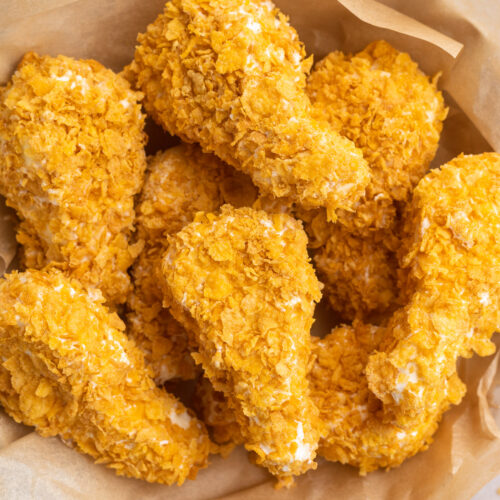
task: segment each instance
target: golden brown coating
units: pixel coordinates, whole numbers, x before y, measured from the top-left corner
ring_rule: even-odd
[[[324,293],[331,307],[339,316],[341,320],[347,322],[357,319],[367,322],[379,324],[384,318],[389,317],[396,307],[400,305],[398,281],[398,265],[396,253],[400,246],[399,227],[399,219],[393,218],[393,227],[384,229],[366,228],[362,231],[353,233],[340,223],[332,224],[327,221],[325,210],[303,210],[296,206],[293,213],[303,221],[309,240],[309,245],[320,280],[325,284]]]
[[[307,238],[299,222],[285,214],[271,214],[247,208],[237,209],[224,205],[220,214],[197,214],[194,221],[169,239],[169,247],[163,259],[162,268],[166,283],[166,301],[175,317],[184,324],[199,349],[193,356],[202,367],[216,390],[224,393],[233,409],[247,449],[254,452],[257,463],[266,467],[285,484],[289,484],[293,476],[315,467],[314,459],[321,429],[317,409],[311,401],[306,377],[311,351],[310,331],[315,304],[321,297],[320,288],[307,254]]]
[[[415,190],[405,218],[405,235],[401,259],[402,266],[409,272],[403,286],[407,296],[407,305],[393,316],[388,326],[388,334],[379,351],[371,356],[367,368],[369,387],[384,404],[395,407],[403,417],[412,417],[423,409],[435,407],[446,393],[451,400],[454,392],[445,382],[455,373],[457,356],[471,356],[473,351],[481,355],[491,354],[496,349],[490,338],[500,327],[500,153],[486,153],[481,155],[459,156],[439,169],[432,171],[422,179]]]
[[[385,41],[372,43],[355,56],[347,56],[340,52],[331,53],[316,65],[308,80],[307,92],[311,99],[315,117],[327,121],[342,135],[350,139],[361,149],[371,168],[373,175],[364,195],[355,207],[355,211],[338,211],[339,223],[335,227],[327,221],[325,211],[318,210],[308,213],[302,210],[299,214],[307,223],[306,227],[316,251],[315,260],[320,277],[326,283],[325,294],[333,308],[346,321],[356,317],[366,321],[374,314],[388,314],[397,304],[397,269],[395,252],[399,246],[397,220],[398,206],[407,202],[415,185],[428,169],[436,151],[443,121],[447,113],[441,93],[436,89],[436,78],[432,81],[422,73],[409,55],[398,51]]]
[[[336,209],[350,209],[363,194],[369,179],[369,169],[361,153],[352,142],[336,133],[328,124],[312,119],[310,102],[305,92],[306,74],[310,65],[295,31],[269,0],[172,0],[166,4],[164,12],[139,37],[134,60],[124,73],[145,93],[145,107],[154,119],[172,134],[178,135],[187,142],[199,142],[205,151],[214,153],[227,163],[250,175],[263,194],[272,197],[287,197],[307,208],[326,207],[330,220],[336,220]]]
[[[397,278],[397,271],[398,267],[396,255],[386,247],[388,231],[376,230],[368,233],[362,237],[351,234],[339,224],[329,227],[329,236],[324,246],[315,254],[314,259],[320,278],[325,285],[324,292],[333,310],[339,313],[343,320],[351,320],[355,318],[367,319],[390,314],[391,309],[395,307],[398,295]]]
[[[196,400],[196,409],[201,419],[205,424],[209,430],[211,439],[220,446],[219,452],[224,456],[228,454],[235,446],[244,442],[240,429],[236,421],[235,413],[229,406],[226,398],[223,393],[215,390],[210,381],[206,378],[202,376],[197,383],[195,392]]]
[[[162,255],[166,248],[168,235],[180,230],[193,219],[196,212],[216,210],[222,203],[218,182],[220,177],[221,162],[212,155],[205,155],[195,146],[180,145],[164,152],[160,152],[150,159],[143,189],[137,209],[137,238],[145,241],[145,246],[132,269],[133,284],[134,288],[128,299],[127,332],[144,353],[153,370],[156,382],[160,384],[172,378],[193,378],[196,372],[194,364],[189,352],[187,335],[184,329],[162,305],[163,296],[157,274]]]
[[[256,210],[262,210],[270,214],[276,213],[280,213],[287,214],[294,217],[295,211],[295,206],[289,200],[282,198],[275,198],[263,195],[259,195],[251,206]]]
[[[362,475],[379,468],[391,468],[399,466],[404,460],[429,447],[442,415],[452,403],[458,404],[466,389],[455,373],[446,381],[447,393],[434,408],[424,410],[402,424],[396,418],[391,408],[385,408],[369,389],[365,371],[369,355],[378,348],[385,335],[385,329],[355,321],[352,326],[339,326],[323,339],[312,337],[314,362],[308,376],[312,398],[320,412],[320,417],[327,430],[319,443],[318,454],[329,460],[358,467]],[[223,456],[243,441],[236,421],[235,414],[222,393],[215,391],[208,380],[201,379],[196,392],[200,417],[210,430],[211,436],[219,446],[219,451]]]
[[[385,41],[378,41],[370,44],[362,51],[353,56],[337,52],[331,53],[317,64],[308,79],[307,92],[311,100],[315,117],[329,122],[336,131],[353,141],[362,151],[372,170],[372,177],[364,195],[355,207],[356,211],[339,213],[339,219],[352,233],[365,227],[390,228],[395,214],[394,201],[407,202],[414,187],[428,169],[437,149],[443,121],[447,114],[442,95],[436,88],[437,78],[431,80],[419,70],[417,65],[408,54],[398,51]]]
[[[126,338],[122,321],[105,307],[101,293],[95,290],[86,291],[78,281],[54,269],[47,271],[30,270],[23,273],[13,272],[0,282],[0,401],[6,410],[16,421],[33,426],[43,436],[59,436],[69,445],[114,469],[117,474],[166,484],[181,483],[187,478],[194,478],[198,469],[206,466],[210,443],[205,428],[176,398],[156,387],[140,350]]]
[[[157,274],[162,255],[167,247],[167,236],[180,230],[193,219],[197,211],[216,211],[225,201],[237,206],[253,203],[257,194],[256,189],[247,176],[224,164],[215,156],[203,153],[198,146],[183,144],[149,158],[148,169],[137,209],[137,239],[145,242],[144,247],[132,269],[133,284],[134,288],[128,299],[127,306],[128,334],[144,352],[146,360],[152,367],[158,385],[172,378],[189,379],[195,377],[196,369],[190,354],[187,335],[184,329],[162,305],[163,296],[159,283],[162,279]]]
[[[140,244],[129,246],[129,239],[134,220],[133,196],[141,190],[146,163],[144,151],[145,136],[143,132],[144,118],[140,105],[141,94],[132,91],[125,80],[95,61],[79,61],[61,56],[55,58],[27,53],[11,80],[0,92],[0,192],[17,212],[22,221],[16,238],[24,246],[23,265],[32,268],[40,268],[55,261],[86,286],[99,288],[110,305],[124,303],[131,285],[127,270],[140,250]]]
[[[143,353],[147,363],[151,366],[155,382],[159,385],[174,378],[191,379],[195,377],[197,371],[194,362],[191,358],[187,335],[184,328],[173,318],[168,309],[162,307],[162,294],[158,284],[156,265],[161,261],[161,252],[150,251],[152,252],[142,253],[133,268],[133,283],[135,288],[129,297],[127,304],[127,336],[133,340]]]
[[[329,460],[351,465],[359,468],[362,475],[378,468],[390,468],[398,466],[407,458],[426,449],[432,441],[432,435],[436,430],[442,414],[449,406],[449,402],[444,398],[437,407],[423,411],[410,421],[406,427],[399,426],[390,411],[385,411],[380,402],[369,390],[365,370],[370,353],[375,350],[383,339],[385,332],[383,328],[355,322],[352,326],[343,326],[336,328],[323,339],[314,338],[314,353],[316,358],[309,376],[312,397],[320,411],[320,415],[328,430],[327,434],[320,442],[318,453]],[[453,380],[450,385],[457,382]]]

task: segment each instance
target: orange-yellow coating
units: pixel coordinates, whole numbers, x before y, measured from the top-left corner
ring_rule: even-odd
[[[371,168],[372,176],[364,195],[355,207],[355,212],[339,212],[339,220],[351,233],[366,227],[391,228],[395,212],[394,201],[407,202],[414,187],[428,169],[437,149],[443,121],[447,114],[442,95],[437,89],[437,77],[431,80],[419,70],[417,65],[408,54],[399,51],[383,40],[369,44],[363,51],[353,56],[337,52],[330,53],[316,65],[307,82],[307,92],[313,105],[314,116],[331,124],[334,129],[354,142],[362,151]]]
[[[240,429],[236,421],[235,415],[233,410],[229,408],[227,400],[223,393],[215,390],[210,382],[207,378],[201,377],[196,386],[195,395],[196,409],[201,419],[205,424],[209,430],[211,439],[220,447],[219,452],[224,456],[228,454],[235,446],[244,442]]]
[[[396,253],[400,245],[400,222],[394,213],[392,229],[365,228],[361,231],[353,233],[340,223],[332,224],[327,221],[325,210],[303,210],[296,206],[293,213],[303,221],[309,240],[309,245],[320,280],[325,284],[324,294],[332,308],[343,321],[349,322],[356,318],[365,322],[375,322],[379,324],[381,319],[389,316],[399,303],[398,268]]]
[[[172,0],[166,4],[164,12],[139,37],[134,60],[124,72],[145,94],[145,107],[152,117],[168,131],[186,141],[199,143],[205,151],[214,153],[227,163],[250,175],[263,194],[272,197],[286,197],[307,208],[326,207],[330,220],[335,220],[337,209],[350,209],[363,194],[369,179],[369,169],[361,153],[352,142],[336,133],[327,123],[320,123],[311,116],[311,104],[305,92],[306,74],[310,66],[310,59],[304,59],[304,48],[287,19],[269,0]]]
[[[166,248],[168,235],[179,231],[192,220],[198,211],[216,211],[225,201],[235,205],[250,205],[257,196],[256,189],[247,176],[224,164],[215,156],[203,153],[198,146],[183,144],[149,158],[148,169],[137,209],[137,239],[145,242],[144,247],[132,269],[133,292],[128,296],[127,313],[128,334],[143,351],[153,370],[156,382],[160,384],[172,378],[189,379],[195,377],[196,369],[190,354],[187,335],[184,329],[162,305],[163,296],[159,284],[161,277],[157,274],[162,255]]]
[[[458,356],[489,355],[496,349],[490,338],[500,327],[500,153],[486,153],[481,155],[459,156],[440,168],[427,174],[416,187],[406,215],[401,257],[401,264],[408,274],[403,286],[407,297],[407,305],[396,313],[389,322],[386,339],[380,346],[379,352],[372,354],[367,366],[369,388],[385,405],[394,407],[401,416],[401,421],[412,417],[425,409],[438,407],[443,397],[454,398],[454,390],[447,387],[446,380],[455,374]]]
[[[15,420],[34,427],[43,436],[60,436],[66,444],[93,457],[96,461],[114,469],[117,474],[166,484],[181,483],[187,478],[194,478],[198,469],[206,466],[210,443],[205,428],[176,398],[156,387],[141,351],[125,336],[123,322],[105,307],[99,290],[86,291],[78,281],[67,277],[59,271],[52,269],[46,271],[29,270],[23,273],[14,272],[0,281],[0,403]]]
[[[399,247],[397,214],[399,208],[407,202],[415,185],[428,169],[436,151],[443,121],[447,113],[441,93],[436,89],[436,78],[431,80],[421,72],[408,54],[400,52],[383,40],[371,44],[355,56],[348,56],[340,52],[331,53],[316,65],[308,80],[307,92],[311,99],[315,117],[326,121],[342,135],[352,140],[362,151],[372,170],[372,177],[365,194],[355,206],[355,211],[338,211],[339,223],[335,227],[328,222],[323,210],[299,214],[307,223],[306,227],[316,251],[315,260],[320,277],[325,283],[325,294],[334,309],[347,321],[356,317],[366,320],[375,312],[385,314],[391,311],[397,303],[397,271],[395,251]]]
[[[446,381],[449,397],[443,397],[437,406],[431,410],[426,409],[402,425],[390,409],[385,409],[380,401],[369,390],[365,370],[369,355],[378,348],[386,333],[384,328],[355,321],[352,326],[339,326],[323,339],[313,337],[313,364],[308,376],[312,398],[319,410],[322,422],[327,429],[319,444],[318,454],[329,460],[358,467],[362,475],[379,468],[391,468],[399,466],[403,461],[428,447],[442,415],[452,403],[458,404],[466,389],[455,374]],[[242,436],[233,411],[223,394],[214,390],[209,381],[202,378],[196,392],[200,417],[208,427],[212,438],[220,447],[219,453],[225,455],[242,442]]]
[[[27,53],[10,81],[0,92],[0,192],[17,212],[21,220],[16,239],[23,245],[23,264],[30,268],[41,268],[51,262],[56,262],[86,286],[100,288],[110,306],[125,302],[130,286],[127,270],[140,250],[140,244],[129,245],[134,219],[133,197],[141,190],[146,163],[144,151],[145,136],[143,132],[144,118],[140,107],[141,94],[132,91],[127,81],[95,61],[76,60],[61,56],[55,58]]]
[[[161,264],[165,280],[166,304],[170,305],[173,315],[186,326],[198,348],[193,357],[200,364],[216,390],[224,393],[233,409],[247,449],[254,452],[257,463],[266,467],[285,484],[289,484],[293,476],[316,467],[314,460],[321,429],[317,408],[312,403],[306,378],[311,350],[310,330],[315,304],[321,297],[320,288],[307,254],[307,238],[298,221],[285,214],[270,214],[248,208],[235,209],[226,204],[219,215],[198,213],[194,221],[169,239],[169,246]]]
[[[351,326],[343,326],[336,328],[323,339],[315,338],[313,352],[316,358],[309,376],[312,397],[320,411],[320,415],[328,430],[327,434],[320,442],[318,453],[329,460],[351,465],[359,468],[361,475],[379,468],[390,468],[398,466],[407,458],[426,449],[432,441],[432,435],[436,430],[442,414],[449,406],[449,401],[444,398],[436,408],[423,410],[404,427],[398,424],[390,411],[385,411],[379,400],[369,391],[365,370],[370,353],[376,349],[385,336],[385,329],[356,322]],[[450,385],[457,384],[457,379],[450,381]]]
[[[339,223],[329,228],[329,236],[325,244],[314,256],[314,261],[320,278],[325,285],[324,292],[333,310],[337,311],[345,321],[357,318],[368,319],[389,314],[396,304],[398,295],[397,274],[398,265],[396,256],[387,246],[389,236],[400,243],[390,232],[381,230],[375,230],[362,237],[351,234],[343,228]]]

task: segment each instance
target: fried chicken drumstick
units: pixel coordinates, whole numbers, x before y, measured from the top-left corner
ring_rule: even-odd
[[[316,341],[314,353],[317,357],[310,374],[311,393],[330,432],[320,442],[319,453],[329,459],[358,466],[362,474],[379,467],[398,466],[403,460],[428,446],[442,414],[450,405],[459,403],[466,389],[455,371],[458,356],[471,356],[473,351],[481,355],[491,354],[496,349],[490,338],[500,327],[500,241],[497,234],[500,223],[500,154],[491,153],[474,156],[461,156],[425,176],[418,185],[406,214],[401,256],[401,263],[407,274],[403,288],[407,305],[396,311],[385,329],[355,322],[352,327],[339,327],[325,338]]]
[[[188,337],[183,327],[175,320],[167,309],[162,307],[163,294],[160,286],[161,278],[158,274],[162,255],[166,249],[168,235],[176,232],[192,221],[198,211],[215,212],[225,201],[235,206],[252,204],[257,194],[256,189],[247,176],[225,164],[213,155],[203,153],[198,146],[182,144],[166,151],[160,152],[148,159],[148,169],[137,209],[137,240],[144,240],[144,247],[132,268],[133,290],[127,301],[127,333],[144,352],[146,360],[152,367],[158,385],[175,378],[190,379],[195,377],[196,371],[188,344]]]
[[[437,78],[431,79],[424,75],[408,54],[400,52],[385,41],[372,42],[358,54],[348,56],[340,52],[331,53],[316,64],[307,82],[307,92],[311,100],[315,117],[326,121],[341,135],[350,139],[361,149],[371,168],[372,176],[364,195],[357,203],[354,211],[338,211],[339,223],[335,225],[328,223],[326,213],[306,214],[307,230],[316,242],[315,261],[320,277],[325,284],[325,293],[332,307],[346,321],[356,317],[366,321],[375,313],[390,312],[396,308],[399,293],[396,283],[396,252],[399,245],[398,213],[409,200],[414,187],[428,169],[437,149],[443,121],[447,114],[442,95],[437,89]]]
[[[165,282],[166,301],[175,317],[186,326],[199,350],[192,356],[202,367],[216,390],[224,393],[233,409],[247,449],[255,453],[256,462],[266,467],[285,484],[289,484],[293,476],[315,467],[314,459],[321,429],[318,412],[311,400],[306,376],[310,359],[311,343],[309,331],[313,321],[314,304],[321,298],[320,288],[306,251],[307,238],[299,222],[285,214],[268,215],[264,212],[247,208],[235,209],[227,205],[222,207],[220,215],[198,214],[193,222],[171,238],[162,265]]]
[[[14,272],[0,281],[0,401],[5,409],[16,421],[35,426],[37,432],[44,436],[59,436],[69,445],[114,469],[118,474],[166,484],[181,483],[187,478],[194,478],[197,470],[207,464],[209,441],[204,425],[191,415],[177,399],[156,387],[141,351],[125,337],[123,322],[104,306],[102,295],[97,291],[86,291],[77,280],[69,278],[57,270],[45,271],[30,270],[23,273]]]
[[[321,123],[313,118],[310,102],[305,92],[306,74],[310,66],[310,59],[304,60],[304,48],[284,15],[268,0],[173,0],[166,4],[164,12],[139,37],[134,60],[124,72],[145,95],[145,107],[154,119],[168,131],[186,141],[200,143],[205,152],[212,152],[229,164],[251,176],[263,195],[287,198],[307,208],[326,207],[329,219],[335,220],[337,209],[351,209],[363,193],[369,178],[369,169],[361,153],[352,142],[336,133],[326,122]]]
[[[351,465],[357,467],[362,475],[379,468],[391,468],[399,466],[404,460],[428,448],[442,415],[449,408],[451,400],[444,398],[434,407],[425,409],[411,420],[406,427],[400,425],[395,415],[384,408],[379,400],[370,392],[365,371],[370,354],[378,348],[386,333],[384,328],[365,324],[355,321],[352,326],[339,326],[323,339],[314,339],[314,353],[316,358],[309,376],[312,397],[319,409],[321,418],[328,429],[326,436],[320,441],[318,454],[332,461]],[[450,381],[463,395],[461,383],[455,379]]]
[[[402,267],[407,270],[407,277],[402,287],[407,293],[407,305],[393,316],[388,325],[388,334],[377,353],[372,354],[367,366],[367,375],[370,389],[385,405],[394,406],[401,415],[411,418],[426,408],[438,405],[443,396],[454,391],[446,382],[456,371],[456,361],[459,356],[470,357],[474,351],[480,355],[488,355],[494,352],[495,346],[490,340],[492,334],[500,329],[500,153],[486,153],[481,155],[459,156],[440,168],[432,171],[421,180],[417,187],[405,218],[405,235],[401,259]]]
[[[55,58],[28,53],[24,57],[10,82],[0,90],[0,193],[6,197],[7,204],[15,209],[21,220],[16,239],[23,245],[23,265],[28,268],[40,268],[55,261],[86,286],[99,288],[110,305],[123,304],[131,287],[127,271],[140,249],[140,245],[128,245],[135,215],[133,198],[141,189],[146,165],[144,149],[145,137],[143,132],[144,118],[140,105],[141,95],[131,90],[127,81],[95,61],[80,61],[61,56]]]

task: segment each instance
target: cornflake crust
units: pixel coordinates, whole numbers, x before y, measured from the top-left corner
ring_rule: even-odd
[[[202,367],[216,390],[224,393],[233,409],[247,449],[253,452],[256,463],[265,467],[280,480],[280,485],[290,485],[294,476],[316,467],[314,460],[321,429],[318,412],[311,400],[306,376],[311,354],[310,332],[315,304],[321,297],[320,284],[317,280],[307,254],[307,238],[299,222],[285,214],[272,215],[248,208],[235,209],[225,204],[219,215],[198,213],[193,222],[169,239],[169,246],[161,264],[165,280],[165,304],[170,306],[173,314],[186,328],[199,349],[193,356]]]
[[[397,252],[401,244],[401,219],[394,210],[391,229],[364,228],[361,232],[352,232],[340,223],[333,224],[327,221],[326,212],[322,210],[305,210],[295,207],[293,211],[296,217],[302,220],[309,239],[309,246],[318,275],[325,286],[324,293],[331,307],[344,322],[351,322],[356,319],[366,322],[378,322],[383,318],[388,317],[401,304],[398,283],[398,275],[400,271],[398,267]]]
[[[163,295],[159,284],[162,279],[158,274],[162,255],[166,249],[168,235],[176,232],[192,221],[198,211],[214,212],[224,203],[251,205],[257,197],[257,192],[249,177],[225,164],[213,155],[203,153],[198,146],[183,144],[148,158],[148,169],[137,209],[137,240],[146,242],[132,269],[133,290],[127,301],[127,333],[143,351],[146,359],[153,369],[155,380],[159,385],[172,378],[193,379],[196,374],[195,364],[191,357],[187,334],[183,328],[162,305]]]
[[[16,210],[21,220],[16,239],[23,245],[22,264],[28,268],[41,268],[50,263],[57,263],[86,286],[99,288],[110,305],[124,303],[131,285],[127,271],[140,249],[140,244],[128,245],[134,219],[133,196],[141,190],[146,163],[144,151],[145,136],[143,132],[144,118],[140,106],[141,94],[131,90],[127,81],[95,61],[78,61],[61,55],[56,58],[29,53],[23,58],[11,80],[0,92],[0,193],[6,197],[8,205]]]
[[[368,320],[374,312],[389,313],[398,305],[397,270],[395,252],[399,245],[398,213],[408,201],[415,186],[428,169],[437,149],[443,121],[447,114],[442,95],[437,89],[437,77],[431,80],[419,70],[417,65],[408,54],[399,52],[384,40],[372,43],[356,55],[349,56],[339,52],[331,53],[316,65],[307,82],[307,92],[313,105],[313,114],[317,119],[327,121],[337,132],[353,141],[362,151],[371,168],[372,177],[365,194],[356,204],[353,211],[338,211],[339,223],[335,226],[327,222],[326,212],[298,213],[307,223],[306,228],[316,248],[315,262],[321,278],[325,283],[325,293],[332,307],[345,320],[356,318]]]
[[[380,230],[367,233],[364,237],[351,234],[338,224],[329,228],[329,236],[325,244],[318,253],[314,254],[314,262],[322,280],[325,284],[325,294],[333,310],[339,313],[344,321],[352,320],[355,318],[374,321],[377,317],[381,318],[390,315],[391,309],[395,309],[399,295],[397,274],[398,262],[395,253],[387,247],[392,243],[397,248],[400,239],[387,231]]]
[[[312,396],[329,431],[320,442],[319,454],[331,460],[358,466],[362,474],[380,467],[390,468],[398,465],[406,458],[428,447],[442,414],[452,404],[458,404],[467,390],[456,373],[456,361],[459,356],[471,357],[473,351],[481,355],[489,355],[496,349],[490,338],[500,327],[500,242],[497,235],[500,224],[500,155],[495,153],[473,156],[460,156],[439,169],[427,174],[418,185],[406,213],[401,252],[401,267],[407,271],[402,278],[407,304],[391,316],[386,329],[356,322],[352,326],[337,327],[325,339],[315,340],[314,354],[316,358],[309,376]]]
[[[77,280],[70,279],[59,271],[53,269],[48,271],[13,272],[0,282],[0,401],[7,412],[18,422],[34,426],[42,436],[60,436],[66,444],[93,457],[96,461],[114,469],[117,474],[166,484],[181,483],[187,478],[194,478],[198,469],[206,466],[210,443],[205,427],[174,397],[156,387],[141,351],[125,337],[123,322],[104,306],[102,295],[97,291],[86,291]]]
[[[379,345],[385,335],[384,328],[368,325],[355,321],[352,326],[339,326],[323,339],[314,338],[314,353],[316,358],[309,376],[312,397],[319,409],[321,417],[328,429],[328,433],[320,442],[318,453],[329,460],[351,465],[359,468],[361,476],[378,468],[390,468],[398,466],[406,459],[428,448],[443,412],[450,407],[449,401],[443,399],[436,407],[427,408],[412,419],[405,428],[399,425],[394,415],[384,409],[378,399],[369,391],[365,370],[369,356]]]
[[[233,450],[236,445],[243,444],[244,440],[237,422],[233,409],[229,407],[227,399],[222,392],[216,391],[209,380],[202,376],[198,381],[195,390],[195,409],[202,420],[208,428],[210,436],[214,443],[219,445],[216,451],[225,457]]]
[[[404,460],[428,448],[444,412],[448,410],[452,402],[458,404],[466,389],[455,374],[445,383],[455,391],[453,400],[444,397],[435,407],[423,410],[403,426],[391,408],[385,408],[369,389],[365,371],[369,355],[378,348],[386,333],[384,328],[355,321],[352,326],[344,325],[333,329],[331,333],[322,339],[313,336],[312,367],[308,374],[311,396],[319,409],[322,422],[326,427],[326,432],[319,442],[318,454],[328,460],[358,467],[361,475],[380,468],[391,468],[399,466]],[[219,446],[217,451],[224,457],[243,440],[233,411],[223,393],[215,391],[209,381],[202,377],[196,391],[198,406],[197,410],[208,427],[211,437]]]
[[[400,265],[408,272],[402,288],[407,294],[407,305],[396,313],[389,322],[386,336],[376,353],[371,355],[366,368],[369,388],[386,406],[394,408],[400,415],[402,423],[426,409],[437,407],[444,397],[457,402],[461,395],[455,384],[448,384],[449,379],[456,376],[456,361],[459,356],[471,357],[473,351],[482,356],[492,354],[496,348],[490,340],[492,334],[500,329],[500,242],[498,235],[500,224],[500,154],[486,153],[481,155],[459,156],[440,168],[432,171],[422,179],[415,190],[406,214]]]
[[[164,12],[139,37],[134,60],[125,71],[126,77],[145,93],[144,105],[153,118],[167,130],[186,141],[200,143],[205,152],[212,152],[229,164],[250,175],[264,196],[288,198],[306,208],[325,207],[330,220],[335,220],[337,209],[351,209],[363,194],[370,177],[368,166],[361,153],[351,141],[339,135],[325,122],[321,123],[313,118],[310,102],[305,92],[306,74],[310,70],[311,59],[304,59],[304,48],[287,19],[269,0],[174,0],[166,4]]]
[[[313,113],[316,118],[327,121],[338,133],[354,142],[362,151],[371,168],[372,176],[364,195],[355,206],[356,211],[339,213],[339,222],[353,234],[367,227],[379,229],[390,229],[395,215],[395,202],[408,202],[412,191],[420,179],[427,171],[437,149],[443,122],[448,112],[442,94],[437,89],[437,77],[431,79],[421,72],[408,54],[399,51],[383,40],[369,44],[363,51],[353,56],[346,55],[339,51],[331,53],[317,63],[307,82],[307,92],[313,105]]]

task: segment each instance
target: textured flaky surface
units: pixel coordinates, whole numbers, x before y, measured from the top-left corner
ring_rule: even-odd
[[[285,17],[267,0],[174,0],[167,3],[164,11],[139,39],[135,59],[125,73],[145,94],[145,107],[155,120],[170,132],[189,142],[198,142],[207,152],[213,152],[229,164],[249,174],[262,193],[275,197],[287,197],[307,208],[326,207],[330,219],[335,219],[336,209],[351,208],[362,195],[370,177],[368,167],[360,152],[352,142],[336,133],[326,122],[321,123],[312,118],[310,102],[305,92],[305,76],[311,61],[304,59],[304,48]]]
[[[137,239],[145,242],[144,247],[132,269],[133,289],[127,301],[128,312],[127,316],[128,334],[144,352],[146,360],[151,364],[156,381],[160,384],[172,378],[194,378],[195,367],[189,351],[187,334],[183,328],[162,305],[163,295],[158,283],[162,279],[157,274],[162,255],[166,248],[168,235],[176,232],[192,221],[197,211],[211,212],[219,208],[225,201],[235,206],[250,205],[256,198],[256,189],[248,177],[225,164],[213,155],[203,153],[198,146],[183,144],[149,158],[146,178],[137,209]]]
[[[0,282],[0,353],[2,361],[0,368],[0,401],[8,413],[19,422],[35,426],[38,432],[45,436],[59,435],[69,445],[116,470],[118,474],[168,484],[175,482],[181,483],[188,477],[194,477],[198,468],[206,465],[209,443],[203,424],[190,415],[184,406],[172,396],[156,387],[139,349],[126,338],[122,321],[102,305],[103,299],[99,292],[86,292],[76,280],[65,277],[61,272],[53,270],[10,274]]]
[[[390,315],[399,304],[398,265],[396,254],[400,246],[400,221],[395,212],[392,219],[392,227],[383,229],[367,228],[354,232],[339,223],[333,224],[327,221],[326,213],[321,210],[303,210],[295,207],[294,212],[304,223],[315,265],[321,280],[325,284],[324,293],[330,305],[343,321],[349,322],[356,318],[366,322],[380,321],[380,319]]]
[[[398,240],[390,232],[380,230],[369,232],[363,237],[349,233],[339,223],[329,228],[329,236],[324,245],[314,257],[314,261],[325,285],[325,293],[333,309],[339,313],[343,319],[351,319],[356,317],[367,318],[371,316],[384,315],[395,305],[398,294],[397,279],[397,270],[398,266],[396,256],[386,245]],[[387,240],[392,237],[392,241]]]
[[[229,407],[227,399],[222,392],[216,391],[213,387],[210,381],[203,376],[197,383],[195,392],[196,400],[195,398],[196,409],[201,419],[205,424],[209,430],[211,439],[220,446],[220,452],[223,456],[229,453],[235,446],[244,442],[240,429],[236,421],[234,410]]]
[[[306,377],[311,349],[310,330],[315,303],[320,299],[320,285],[315,276],[306,251],[307,238],[299,222],[285,214],[268,215],[264,212],[246,208],[235,209],[227,205],[222,207],[220,215],[198,214],[193,222],[171,238],[162,265],[166,283],[166,303],[171,305],[174,316],[186,325],[198,347],[195,358],[202,366],[215,389],[224,393],[234,411],[247,449],[254,452],[256,461],[286,482],[294,475],[315,467],[315,458],[320,429],[317,410],[310,398]]]
[[[437,148],[443,121],[447,113],[442,95],[436,88],[436,79],[430,81],[408,54],[400,52],[384,41],[370,43],[364,50],[353,56],[348,56],[340,52],[331,53],[316,65],[308,80],[307,92],[311,99],[315,117],[328,121],[341,135],[352,140],[362,151],[372,170],[372,176],[364,197],[356,204],[356,213],[339,213],[339,220],[352,232],[364,227],[391,228],[394,212],[394,201],[407,201],[414,187],[427,170]]]
[[[449,406],[449,402],[444,400],[435,408],[421,412],[403,428],[395,422],[394,417],[390,412],[384,411],[380,401],[369,391],[365,370],[369,355],[378,347],[385,334],[384,328],[354,322],[353,326],[342,326],[335,329],[323,339],[314,338],[314,353],[316,358],[309,376],[312,397],[319,409],[321,418],[327,427],[328,433],[320,442],[318,453],[329,460],[357,466],[362,474],[381,467],[386,468],[398,466],[407,458],[427,448],[432,440],[432,434],[436,431],[441,415]]]
[[[387,329],[388,333],[378,352],[372,355],[367,366],[369,387],[385,404],[394,406],[401,415],[412,417],[423,409],[436,407],[444,396],[453,401],[458,397],[456,384],[449,385],[446,381],[455,374],[457,356],[471,356],[473,351],[481,355],[494,353],[494,345],[489,339],[500,327],[500,156],[494,152],[473,156],[459,156],[444,166],[427,174],[420,182],[415,190],[405,218],[404,238],[401,259],[402,267],[407,269],[408,275],[402,287],[407,296],[407,305],[392,316]]]
[[[100,288],[110,305],[125,302],[130,284],[127,270],[140,249],[128,243],[134,219],[133,196],[141,189],[145,165],[143,124],[144,119],[139,102],[141,95],[131,91],[128,83],[121,77],[94,61],[78,61],[60,56],[56,58],[27,53],[11,80],[0,92],[0,191],[22,219],[17,238],[24,248],[23,260],[26,267],[40,268],[50,262],[57,262],[85,285]]]
[[[422,73],[409,55],[398,51],[385,41],[373,43],[354,56],[348,56],[340,52],[331,53],[316,65],[308,80],[307,91],[312,103],[315,117],[329,122],[336,131],[353,141],[362,151],[372,170],[372,177],[365,194],[355,206],[355,212],[339,211],[339,224],[335,228],[327,222],[326,213],[301,214],[308,223],[307,232],[313,235],[313,243],[317,248],[315,260],[320,277],[325,283],[325,293],[334,309],[347,321],[355,317],[366,319],[375,311],[388,313],[397,300],[395,254],[398,228],[397,217],[398,209],[407,202],[415,185],[427,170],[437,148],[443,121],[447,113],[441,93],[436,89],[436,79],[431,80]]]
[[[425,409],[403,423],[393,408],[384,406],[369,389],[365,370],[369,357],[380,345],[386,334],[385,328],[370,325],[355,321],[352,326],[339,326],[323,339],[313,337],[313,363],[308,377],[312,399],[319,410],[322,423],[326,430],[319,443],[318,454],[329,460],[357,467],[362,475],[379,468],[391,468],[399,466],[404,460],[428,448],[442,415],[452,403],[458,404],[466,389],[454,373],[446,382],[447,391],[434,407]],[[215,391],[207,379],[202,379],[197,387],[197,410],[223,455],[242,442],[241,432],[237,424],[234,411],[222,393]]]

